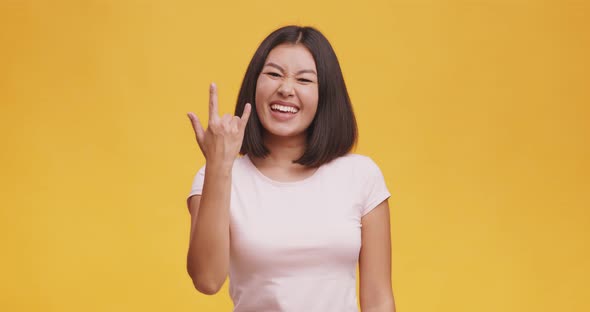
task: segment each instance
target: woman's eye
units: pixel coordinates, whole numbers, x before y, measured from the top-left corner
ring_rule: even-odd
[[[309,83],[312,82],[311,80],[303,78],[297,79],[301,82]]]
[[[273,77],[280,77],[281,75],[277,73],[273,72],[269,72],[267,73],[266,74]]]

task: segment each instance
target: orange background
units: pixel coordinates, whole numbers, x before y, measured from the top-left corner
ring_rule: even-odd
[[[209,297],[195,291],[185,269],[190,219],[184,202],[194,175],[203,162],[185,112],[207,115],[208,83],[215,80],[220,88],[220,112],[232,112],[246,66],[258,44],[271,30],[292,23],[316,26],[331,40],[340,60],[359,122],[360,143],[356,151],[370,156],[380,165],[392,194],[393,284],[398,311],[508,312],[525,311],[589,311],[590,249],[590,93],[590,4],[586,1],[365,1],[345,4],[340,1],[73,1],[28,1],[6,0],[0,2],[0,139],[2,143],[0,201],[0,311],[231,311],[227,283],[219,294]]]

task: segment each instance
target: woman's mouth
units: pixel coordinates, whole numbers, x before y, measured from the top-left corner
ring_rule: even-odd
[[[298,112],[299,112],[299,108],[292,106],[288,105],[284,105],[276,103],[274,103],[270,105],[271,112],[271,116],[276,120],[281,121],[287,121],[291,119],[296,117]]]
[[[271,110],[274,111],[282,113],[290,113],[294,114],[298,112],[299,110],[299,109],[295,107],[277,104],[272,104],[271,106]]]

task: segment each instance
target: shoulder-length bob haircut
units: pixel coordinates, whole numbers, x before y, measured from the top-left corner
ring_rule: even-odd
[[[357,126],[351,103],[336,54],[325,36],[312,27],[287,26],[276,30],[264,39],[256,51],[246,71],[239,93],[234,115],[241,116],[246,103],[252,103],[252,113],[245,130],[243,143],[239,154],[263,158],[269,154],[269,150],[263,143],[262,135],[264,130],[256,112],[255,97],[258,78],[263,68],[269,53],[276,46],[287,43],[304,45],[311,53],[316,65],[318,80],[318,107],[314,118],[307,130],[307,139],[305,151],[301,157],[292,162],[311,167],[318,167],[350,152],[356,143],[357,137]]]

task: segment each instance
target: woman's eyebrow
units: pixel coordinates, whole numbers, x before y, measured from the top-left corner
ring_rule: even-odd
[[[306,70],[301,70],[296,73],[297,74],[307,73],[311,73],[316,75],[318,74],[314,71],[316,70],[310,69],[304,69]]]
[[[270,62],[269,61],[266,65],[265,63],[265,66],[273,67],[281,71],[282,72],[284,72],[284,69],[280,66],[274,63]]]
[[[268,63],[264,65],[267,66],[273,67],[281,71],[281,72],[285,72],[285,71],[281,66],[271,62],[268,62]],[[297,74],[307,73],[311,73],[317,75],[316,71],[312,69],[303,69],[305,70],[301,70],[296,73]]]

